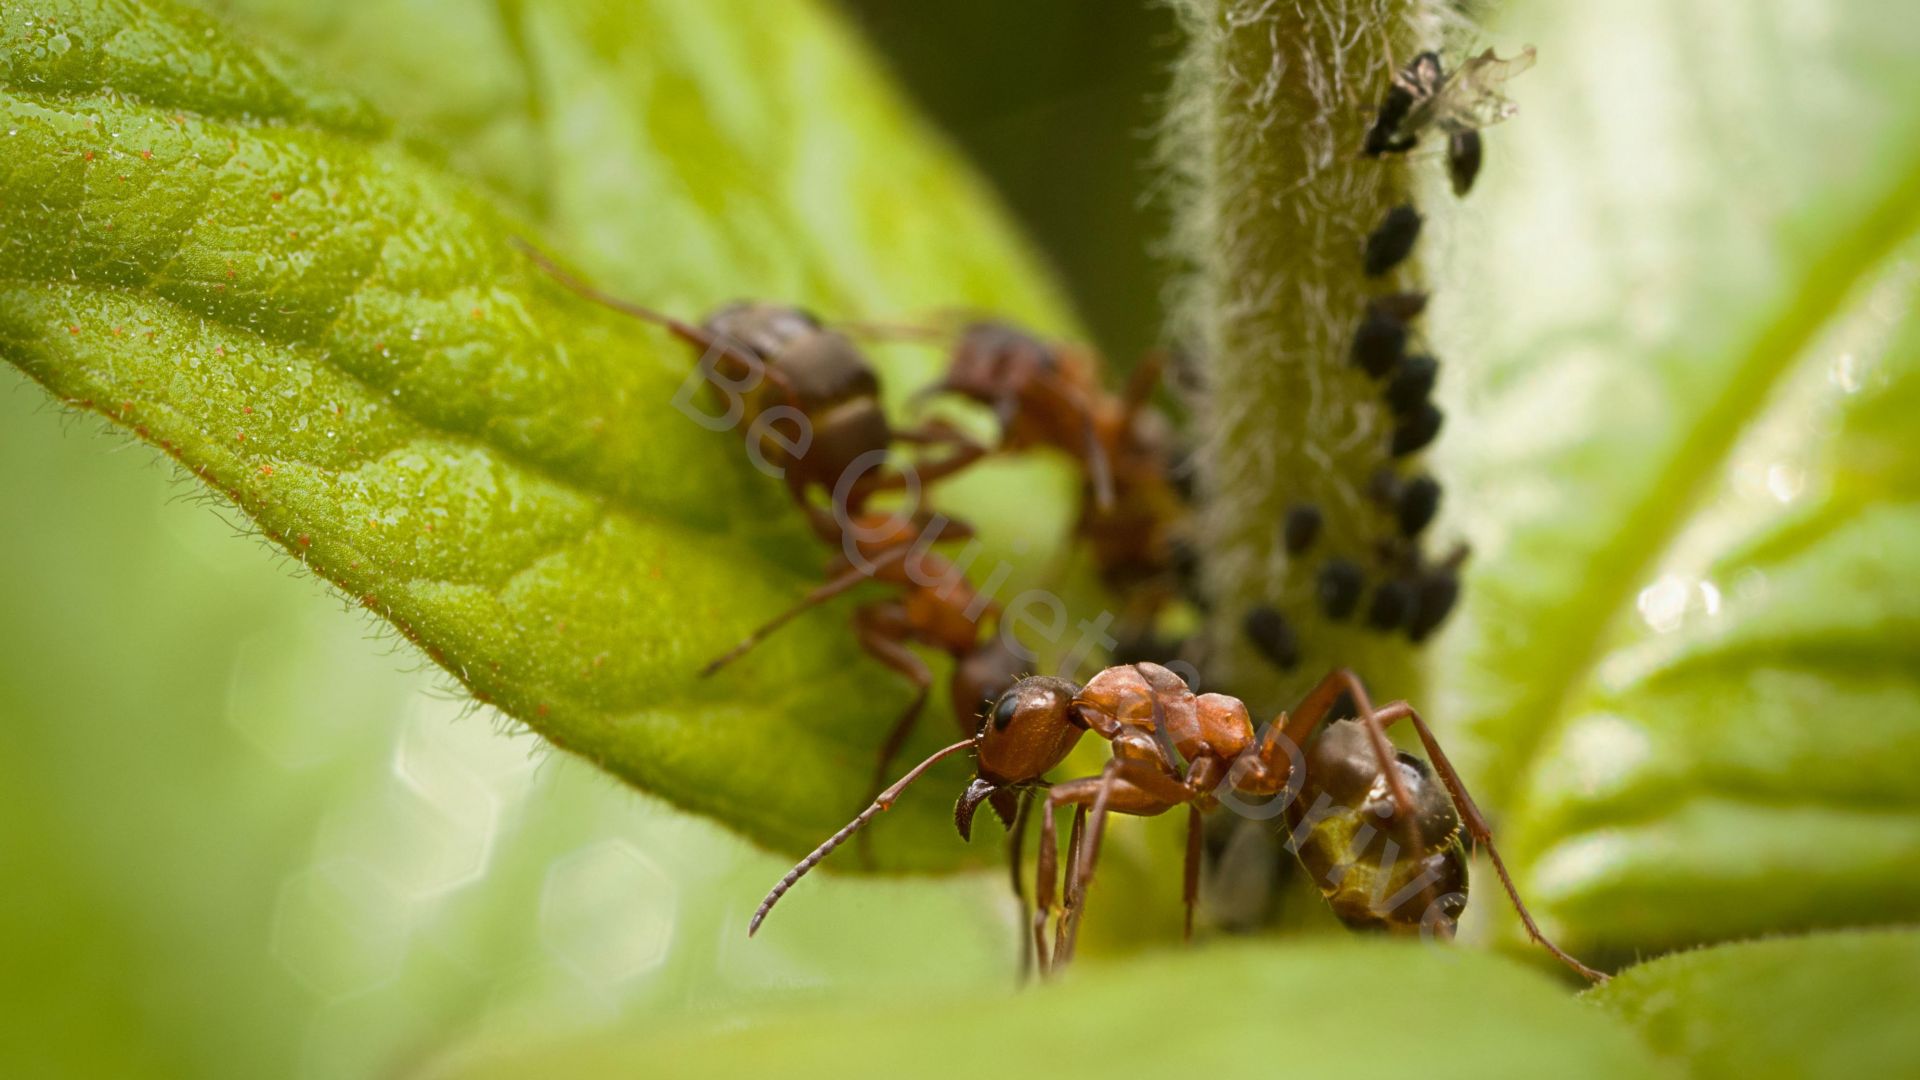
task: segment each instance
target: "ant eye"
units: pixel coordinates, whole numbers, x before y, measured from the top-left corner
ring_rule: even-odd
[[[992,722],[995,730],[1005,730],[1011,723],[1018,709],[1018,695],[1010,692],[1002,697],[995,706],[992,713]]]

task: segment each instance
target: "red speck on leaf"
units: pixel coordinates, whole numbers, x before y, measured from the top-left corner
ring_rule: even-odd
[[[308,534],[302,533],[297,536],[297,543],[302,546],[309,546],[312,540]]]

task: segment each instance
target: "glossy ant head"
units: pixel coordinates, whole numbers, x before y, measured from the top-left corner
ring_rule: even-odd
[[[947,373],[936,389],[953,393],[1001,411],[1009,408],[1040,380],[1052,377],[1060,365],[1053,350],[1033,336],[1003,323],[983,322],[965,328],[956,346]],[[1002,413],[1003,424],[1010,418]]]
[[[717,310],[705,320],[704,327],[709,333],[750,349],[764,360],[784,354],[794,343],[820,331],[821,323],[809,312],[790,306],[743,300]]]
[[[988,711],[974,740],[978,766],[977,774],[955,807],[955,823],[963,838],[970,837],[972,817],[981,801],[1035,781],[1062,762],[1087,730],[1076,714],[1074,702],[1081,688],[1068,680],[1049,676],[1029,676],[1014,684]]]
[[[956,806],[956,823],[963,837],[969,835],[973,815],[981,801],[990,801],[1010,824],[1012,819],[995,796],[1015,794],[1016,789],[1036,781],[1065,758],[1087,729],[1077,717],[1074,702],[1081,688],[1065,679],[1034,675],[1019,681],[996,701],[975,735],[933,753],[880,793],[873,803],[794,866],[768,894],[749,922],[749,936],[755,933],[775,904],[804,875],[900,797],[902,793],[942,759],[972,749],[979,759],[979,770]]]
[[[1450,937],[1467,900],[1467,860],[1459,816],[1447,792],[1423,759],[1395,750],[1396,765],[1413,805],[1410,812],[1398,811],[1365,728],[1358,720],[1342,720],[1329,724],[1305,750],[1305,777],[1298,796],[1287,807],[1288,820],[1299,840],[1299,856],[1337,916],[1351,927],[1416,931],[1427,925]],[[1409,836],[1417,849],[1403,849]]]

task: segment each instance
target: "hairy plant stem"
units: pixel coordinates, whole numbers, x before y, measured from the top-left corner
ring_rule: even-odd
[[[1366,607],[1340,623],[1326,618],[1316,597],[1315,576],[1326,558],[1342,557],[1368,568],[1371,587],[1379,543],[1395,535],[1391,515],[1368,495],[1371,477],[1387,465],[1391,421],[1377,382],[1348,363],[1352,335],[1370,295],[1422,288],[1416,258],[1388,277],[1370,280],[1361,272],[1364,239],[1391,207],[1410,200],[1411,165],[1404,157],[1368,158],[1360,152],[1376,106],[1396,64],[1439,33],[1439,21],[1420,0],[1341,0],[1296,4],[1265,0],[1174,0],[1188,35],[1162,145],[1163,159],[1180,189],[1174,248],[1189,266],[1175,301],[1175,335],[1198,355],[1193,416],[1202,507],[1197,537],[1213,607],[1207,628],[1208,673],[1262,708],[1277,708],[1335,664],[1353,667],[1391,696],[1416,691],[1409,640],[1362,629]],[[1297,668],[1280,673],[1250,650],[1241,628],[1249,608],[1273,604],[1297,631],[1302,656]],[[1281,543],[1282,516],[1296,503],[1318,506],[1326,523],[1317,543],[1291,559]]]

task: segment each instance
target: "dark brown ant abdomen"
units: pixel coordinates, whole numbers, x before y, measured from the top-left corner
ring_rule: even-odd
[[[1287,805],[1287,819],[1299,843],[1298,856],[1338,917],[1350,927],[1418,931],[1425,916],[1444,934],[1450,934],[1467,900],[1467,863],[1459,818],[1448,796],[1423,760],[1396,750],[1397,767],[1415,806],[1408,822],[1400,820],[1363,725],[1353,720],[1331,722],[1305,750],[1306,770],[1299,794]],[[1410,834],[1420,849],[1404,851],[1402,838]]]

